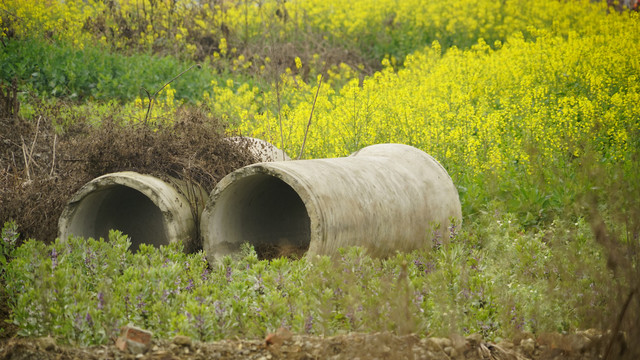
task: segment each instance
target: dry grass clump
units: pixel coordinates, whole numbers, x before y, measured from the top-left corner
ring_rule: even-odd
[[[207,192],[211,191],[218,181],[228,173],[255,161],[245,145],[224,141],[224,128],[222,124],[197,109],[185,108],[177,112],[177,116],[173,124],[155,129],[140,124],[122,126],[123,121],[115,109],[102,120],[100,125],[90,125],[89,120],[77,114],[73,125],[60,134],[55,131],[55,126],[59,121],[55,109],[40,104],[36,109],[35,124],[12,114],[0,113],[0,219],[16,221],[23,238],[34,238],[48,242],[57,237],[57,224],[59,216],[69,197],[88,181],[103,174],[118,171],[135,171],[156,176],[165,179],[171,177],[197,183]]]

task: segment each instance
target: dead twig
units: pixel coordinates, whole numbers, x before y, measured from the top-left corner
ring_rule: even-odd
[[[148,90],[143,87],[140,88],[145,91],[147,95],[149,102],[149,103],[146,115],[145,114],[144,124],[146,124],[152,107],[153,102],[156,100],[157,96],[164,88],[177,79],[190,70],[194,67],[201,68],[201,64],[193,64],[188,68],[177,75],[166,83],[152,95],[150,94]]]
[[[304,149],[306,142],[309,129],[311,125],[313,113],[316,105],[316,103],[319,93],[323,78],[323,74],[321,73],[319,77],[318,85],[317,88],[309,118],[302,144],[299,154],[297,158],[298,160],[301,159]]]
[[[42,116],[39,116],[38,120],[37,121],[36,131],[31,146],[29,153],[29,161],[31,162],[33,161],[35,165],[35,161],[33,159],[33,154],[37,140],[39,133],[40,121],[41,123]]]
[[[285,146],[284,141],[283,128],[281,114],[281,104],[280,100],[279,81],[279,75],[276,79],[276,94],[277,102],[278,120],[280,133],[281,141],[280,148],[282,152],[283,161],[284,159],[285,161],[285,152],[284,150]]]
[[[33,154],[39,133],[39,128],[42,116],[40,116],[37,122],[36,131],[31,146],[29,150],[27,150],[27,146],[25,142],[23,137],[21,135],[23,157],[25,164],[25,170],[28,181],[31,181],[30,170],[31,164],[32,162],[39,167],[33,159]]]
[[[56,153],[57,134],[54,134],[53,147],[52,162],[51,169],[49,175],[50,177],[53,176],[54,170],[55,169]]]
[[[27,159],[27,151],[26,146],[24,140],[24,139],[21,135],[22,143],[22,147],[23,156],[25,164],[25,170],[28,182],[29,181],[31,181],[30,173],[29,168],[29,163]]]

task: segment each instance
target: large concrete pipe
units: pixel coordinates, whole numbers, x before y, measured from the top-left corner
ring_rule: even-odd
[[[210,262],[238,251],[242,243],[252,243],[256,249],[276,250],[268,255],[257,253],[264,258],[287,254],[293,247],[309,254],[332,254],[340,247],[363,246],[374,256],[388,256],[397,251],[408,251],[426,246],[431,243],[433,227],[439,225],[445,235],[451,219],[461,220],[461,207],[457,191],[445,169],[429,155],[411,146],[396,144],[381,144],[364,148],[348,157],[331,159],[303,160],[254,164],[235,171],[223,178],[212,192],[201,218],[201,231],[204,249]]]
[[[110,229],[117,229],[130,236],[132,243],[131,250],[135,251],[141,243],[151,244],[157,246],[182,241],[185,251],[193,251],[201,247],[195,221],[208,197],[205,191],[195,185],[189,185],[178,180],[168,183],[155,177],[134,172],[119,172],[104,175],[92,180],[75,193],[66,206],[59,220],[59,237],[65,238],[71,235],[96,238],[101,237],[106,238]]]

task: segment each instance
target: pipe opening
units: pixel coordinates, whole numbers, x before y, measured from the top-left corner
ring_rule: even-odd
[[[169,238],[165,230],[162,212],[149,198],[139,191],[123,185],[114,185],[89,193],[79,202],[69,221],[69,232],[77,236],[98,238],[102,237],[107,239],[109,230],[114,229],[119,230],[130,237],[132,243],[130,250],[137,251],[141,242],[157,246],[169,244]]]
[[[210,220],[206,225],[213,239],[212,250],[217,258],[237,251],[242,243],[251,243],[260,259],[270,259],[285,256],[299,258],[309,249],[310,239],[310,219],[303,201],[293,188],[279,178],[264,174],[256,174],[236,181],[225,190],[215,202],[215,207]]]

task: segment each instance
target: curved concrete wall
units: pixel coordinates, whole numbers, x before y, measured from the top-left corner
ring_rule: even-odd
[[[135,251],[141,243],[151,244],[157,246],[182,241],[186,252],[191,252],[201,247],[193,211],[189,199],[182,194],[191,194],[198,197],[193,203],[201,210],[207,198],[206,193],[196,186],[187,191],[180,192],[176,189],[186,185],[179,181],[169,184],[155,177],[134,172],[118,172],[101,176],[84,185],[69,201],[59,220],[59,237],[64,238],[72,235],[97,238],[101,237],[106,238],[110,229],[117,229],[130,236],[132,243],[131,251]]]
[[[242,243],[248,242],[259,248],[264,246],[301,248],[309,254],[331,254],[341,247],[360,246],[367,247],[372,255],[387,256],[399,251],[409,251],[431,243],[431,231],[436,223],[448,228],[450,218],[461,220],[461,208],[457,191],[451,179],[443,167],[429,155],[411,146],[396,144],[382,144],[367,147],[345,158],[291,161],[253,164],[231,173],[221,180],[213,191],[201,217],[201,232],[204,249],[210,262],[218,260],[223,256],[238,251]]]

